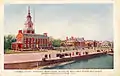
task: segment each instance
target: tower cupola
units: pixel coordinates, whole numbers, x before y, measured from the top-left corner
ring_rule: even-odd
[[[30,34],[34,34],[35,33],[33,27],[33,23],[31,19],[32,19],[31,15],[30,14],[30,7],[28,7],[28,12],[27,19],[25,23],[25,27],[23,31],[23,33]]]

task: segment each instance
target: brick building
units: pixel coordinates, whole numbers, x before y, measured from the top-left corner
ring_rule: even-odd
[[[66,41],[65,39],[64,44],[67,46],[72,46],[82,48],[85,46],[85,42],[84,38],[78,38],[72,37],[70,38],[66,37]]]
[[[65,41],[64,39],[64,43],[63,41],[64,45],[68,46],[72,46],[80,48],[84,48],[95,47],[99,47],[100,46],[100,42],[95,40],[86,40],[83,38],[77,38],[73,37],[69,38],[67,36]]]
[[[28,8],[28,12],[27,19],[24,25],[25,25],[25,28],[23,30],[19,30],[17,35],[16,38],[16,42],[13,42],[11,46],[12,49],[15,50],[31,50],[42,49],[40,48],[45,49],[51,49],[52,47],[52,45],[51,40],[50,42],[48,35],[47,37],[47,33],[45,33],[41,35],[42,34],[37,34],[35,33],[35,29],[33,27],[33,23],[31,19],[32,19],[31,15],[30,14],[30,8]]]

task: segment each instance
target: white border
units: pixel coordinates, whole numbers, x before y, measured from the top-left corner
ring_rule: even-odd
[[[113,75],[116,70],[118,72],[119,73],[117,70],[119,69],[118,67],[119,63],[119,61],[118,63],[119,58],[117,58],[119,54],[119,53],[118,49],[119,51],[118,45],[119,47],[119,43],[117,42],[119,38],[118,39],[118,34],[117,34],[119,29],[118,28],[118,23],[116,23],[116,18],[118,15],[117,16],[115,10],[117,9],[116,5],[113,0],[98,0],[100,1],[96,0],[91,0],[77,1],[73,0],[75,1],[71,0],[53,1],[44,0],[46,1],[40,1],[36,0],[32,1],[31,0],[27,1],[24,0],[22,1],[23,0],[19,1],[12,0],[10,1],[6,0],[8,1],[4,1],[4,3],[11,4],[34,4],[32,3],[37,4],[45,4],[43,3],[48,4],[56,4],[71,3],[113,3],[114,9],[114,13],[113,11],[114,17],[114,23],[113,21],[114,25],[113,27],[114,31],[114,41],[115,45],[114,50],[117,50],[115,51],[114,62],[114,70],[103,69],[86,69],[89,70],[100,71],[102,70],[102,72],[80,72],[79,74],[79,72],[73,75],[74,76],[78,75],[81,76],[79,75],[85,76],[89,76],[87,75],[92,76],[96,76],[100,75],[105,76],[115,76],[117,75]],[[19,70],[4,70],[4,66],[1,67],[0,65],[0,68],[2,68],[2,76],[17,76],[24,75],[22,76],[26,75],[33,76],[39,75],[37,76],[41,75],[40,72],[33,72],[33,70],[30,72],[24,72],[25,71],[27,70],[20,70],[23,71],[23,72],[16,72],[17,71],[21,71]],[[0,59],[2,60],[2,65],[4,65],[4,49],[3,51],[4,47],[3,49],[4,44],[3,46],[4,41],[3,39],[4,35],[3,34],[4,30],[2,28],[5,26],[0,26],[0,38],[1,42],[0,40],[1,45],[0,43],[1,47],[0,45],[1,50],[2,50]],[[1,21],[0,19],[1,23],[0,25],[4,25],[4,11],[1,13],[0,12],[0,16],[2,16]],[[0,5],[2,6],[0,9],[4,10],[4,7],[3,9],[4,5]],[[76,70],[80,70],[78,69],[73,69]],[[49,69],[52,71],[55,71],[53,70]],[[66,69],[64,70],[68,70],[70,69]],[[72,75],[73,74],[69,75],[72,76]],[[120,14],[120,11],[118,11],[119,12]],[[85,70],[84,68],[83,70]]]

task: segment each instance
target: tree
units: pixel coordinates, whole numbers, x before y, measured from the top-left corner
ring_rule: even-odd
[[[59,39],[55,39],[52,41],[52,45],[55,47],[60,47],[61,43],[61,40]]]
[[[8,36],[4,36],[4,50],[9,49],[11,49],[11,43],[16,41],[15,36],[13,35],[6,35]]]

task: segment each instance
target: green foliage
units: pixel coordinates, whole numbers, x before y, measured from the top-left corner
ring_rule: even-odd
[[[55,39],[52,41],[52,45],[55,47],[60,47],[61,43],[61,40],[59,39]]]
[[[10,48],[11,50],[11,43],[16,41],[15,36],[11,35],[6,35],[8,36],[4,36],[4,49],[5,51],[4,52],[9,50]]]
[[[12,50],[6,49],[5,52],[5,54],[9,54],[14,53]]]

